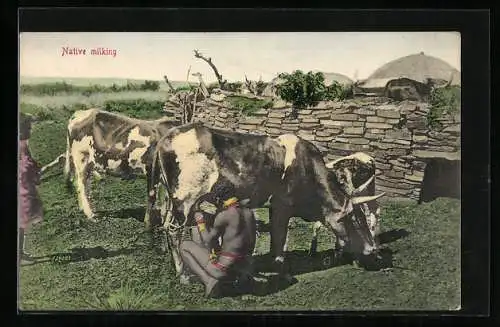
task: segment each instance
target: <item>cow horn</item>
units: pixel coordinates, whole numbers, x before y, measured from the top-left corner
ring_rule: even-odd
[[[351,200],[353,204],[359,204],[376,200],[381,197],[385,195],[385,192],[372,196],[361,196],[352,198],[352,200]]]
[[[342,161],[352,159],[352,157],[350,156],[345,156],[329,162],[324,165],[329,169],[331,169],[335,166],[334,165]]]
[[[366,189],[374,179],[375,178],[375,174],[368,179],[368,180],[353,191],[353,195],[359,194],[360,193]]]
[[[337,162],[335,161],[331,161],[325,164],[325,165],[328,169],[332,169],[334,164]]]

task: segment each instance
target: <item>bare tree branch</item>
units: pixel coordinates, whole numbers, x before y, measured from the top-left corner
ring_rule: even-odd
[[[251,81],[249,81],[245,73],[245,84],[247,88],[251,93],[255,95],[256,93],[256,91],[253,86]]]
[[[175,89],[171,83],[166,75],[164,75],[165,82],[166,82],[171,91],[175,93]]]
[[[214,72],[215,75],[218,81],[219,85],[221,89],[224,89],[225,85],[227,81],[222,79],[224,78],[222,76],[219,72],[216,67],[213,63],[210,57],[208,58],[204,57],[199,51],[195,49],[194,52],[194,56],[207,62]]]

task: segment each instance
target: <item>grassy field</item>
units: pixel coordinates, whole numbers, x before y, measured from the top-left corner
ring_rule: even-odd
[[[58,77],[38,77],[20,76],[20,84],[41,84],[46,83],[65,82],[77,86],[86,86],[98,84],[104,86],[110,86],[113,84],[120,85],[124,85],[128,82],[135,83],[139,84],[144,82],[144,80],[138,79],[110,78],[96,78]],[[160,90],[167,90],[168,86],[163,79],[157,79],[160,83]],[[182,81],[170,81],[174,87],[184,86],[186,83]]]
[[[147,101],[166,101],[169,96],[166,92],[158,91],[126,91],[128,92],[110,93],[98,93],[87,96],[80,94],[75,94],[51,96],[41,96],[23,95],[21,98],[21,105],[38,107],[57,108],[79,104],[89,107],[100,106],[106,101],[111,100],[126,100],[143,99]]]
[[[291,231],[288,257],[292,272],[299,282],[292,285],[279,284],[271,273],[260,280],[253,293],[218,299],[204,299],[202,285],[180,285],[176,278],[170,256],[155,252],[150,236],[143,229],[142,220],[146,198],[145,180],[123,181],[109,177],[93,183],[92,200],[103,218],[97,223],[88,223],[78,209],[76,196],[65,189],[61,169],[57,167],[42,178],[40,190],[45,210],[45,221],[32,229],[27,236],[25,249],[40,259],[34,264],[20,267],[20,308],[24,310],[84,310],[88,309],[137,310],[288,310],[300,309],[337,310],[451,310],[460,308],[460,201],[443,198],[424,205],[395,203],[387,202],[382,209],[382,238],[386,246],[393,251],[394,268],[384,271],[365,271],[352,265],[331,267],[327,264],[333,237],[325,230],[320,231],[318,255],[312,258],[307,256],[312,226],[299,219]],[[30,144],[33,155],[43,166],[65,150],[65,120],[46,120],[35,124]],[[257,243],[256,267],[259,272],[268,273],[269,234],[264,229]],[[267,222],[267,210],[261,209],[258,214],[263,221]]]

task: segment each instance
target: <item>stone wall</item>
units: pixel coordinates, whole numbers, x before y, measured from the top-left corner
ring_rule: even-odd
[[[439,157],[460,161],[460,116],[446,117],[441,119],[442,128],[430,130],[427,125],[428,104],[410,101],[396,102],[388,102],[380,98],[367,98],[339,102],[321,102],[315,107],[300,111],[297,119],[290,119],[291,107],[282,101],[275,102],[273,108],[259,110],[251,116],[243,116],[223,100],[217,101],[210,99],[201,104],[195,115],[195,120],[201,120],[209,126],[236,131],[242,133],[266,134],[272,136],[277,136],[288,133],[293,133],[315,144],[324,155],[325,162],[360,151],[375,157],[377,170],[376,186],[378,192],[385,192],[390,196],[418,199],[420,193],[426,165],[429,159]],[[180,117],[174,108],[166,108],[170,113]]]

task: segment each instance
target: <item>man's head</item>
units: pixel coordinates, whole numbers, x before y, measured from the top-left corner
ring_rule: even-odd
[[[214,198],[215,204],[218,210],[223,210],[229,206],[234,205],[238,203],[238,199],[235,195],[235,191],[233,186],[228,184],[217,184],[212,191],[212,194]]]

